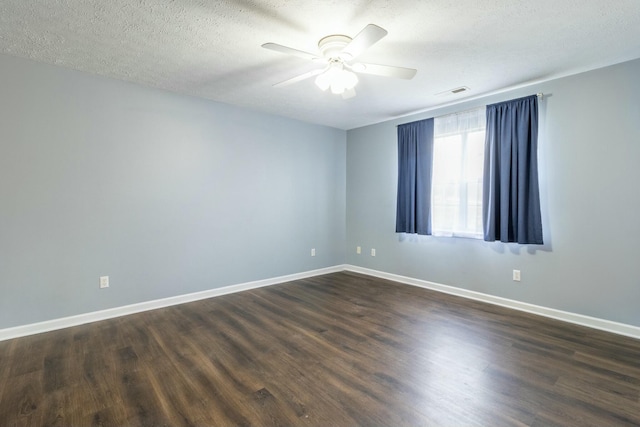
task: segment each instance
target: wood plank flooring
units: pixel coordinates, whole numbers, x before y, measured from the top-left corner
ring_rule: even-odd
[[[42,334],[0,342],[0,426],[470,426],[640,426],[640,341],[494,306],[353,273],[343,272],[268,287]]]

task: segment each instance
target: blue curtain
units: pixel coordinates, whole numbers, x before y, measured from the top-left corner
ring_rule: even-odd
[[[431,183],[433,151],[434,118],[401,125],[397,127],[398,137],[398,181],[396,227],[396,232],[412,233],[427,235],[431,235]]]
[[[543,240],[539,196],[537,154],[538,124],[538,99],[535,95],[487,106],[487,115],[483,193],[484,240],[489,241],[516,242],[522,244],[542,244]]]

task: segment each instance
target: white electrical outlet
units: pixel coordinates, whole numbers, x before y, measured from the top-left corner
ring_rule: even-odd
[[[311,250],[311,256],[314,257],[316,256],[316,250],[317,249],[313,248]]]
[[[357,254],[361,254],[361,246],[357,246],[356,251]]]
[[[521,274],[520,270],[513,270],[513,281],[521,281]]]
[[[373,248],[371,250],[371,256],[374,257],[376,256],[376,250],[377,249]]]
[[[108,288],[109,286],[109,276],[101,276],[99,279],[99,286],[101,289],[104,288]]]

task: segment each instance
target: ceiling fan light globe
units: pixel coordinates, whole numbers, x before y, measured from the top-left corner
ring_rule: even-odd
[[[358,77],[354,73],[347,70],[343,70],[341,74],[341,79],[346,90],[350,90],[352,89],[357,85],[358,81]]]
[[[315,78],[315,83],[322,91],[326,91],[330,86],[331,85],[331,81],[330,76],[328,76],[327,72],[324,72],[319,75]]]
[[[331,92],[334,94],[338,95],[342,94],[345,90],[346,89],[343,83],[340,79],[335,79],[331,84]]]
[[[352,72],[345,68],[344,64],[339,61],[333,61],[327,69],[316,77],[315,83],[321,90],[325,91],[329,88],[331,88],[331,92],[338,95],[342,94],[346,91],[352,90],[358,82],[358,77]]]
[[[326,72],[327,75],[331,76],[332,79],[339,75],[342,71],[344,67],[342,63],[338,62],[331,62],[330,66]]]

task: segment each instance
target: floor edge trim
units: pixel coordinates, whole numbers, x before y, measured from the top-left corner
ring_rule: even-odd
[[[166,307],[239,292],[292,281],[342,271],[346,270],[344,265],[329,267],[281,276],[237,284],[191,293],[137,303],[86,313],[8,328],[0,329],[0,341],[32,335],[84,324],[123,316]]]
[[[405,284],[424,288],[479,301],[501,306],[583,326],[633,338],[640,339],[640,327],[565,311],[532,304],[464,289],[429,281],[395,274],[347,264],[344,266],[344,270],[381,278]]]

